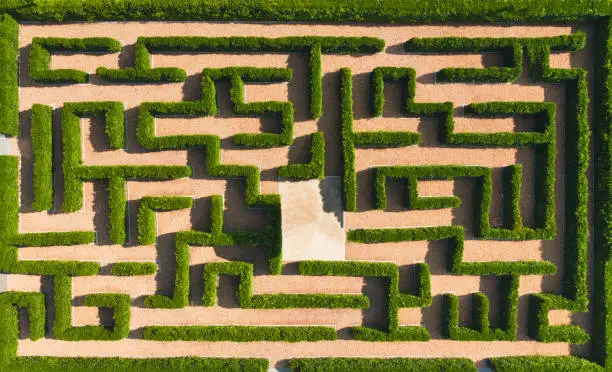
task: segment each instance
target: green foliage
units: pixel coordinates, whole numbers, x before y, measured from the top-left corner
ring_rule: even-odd
[[[303,372],[326,371],[332,372],[353,371],[357,372],[376,371],[416,371],[420,370],[425,371],[471,371],[476,372],[477,368],[472,360],[465,358],[426,358],[422,359],[414,358],[296,358],[290,359],[289,364],[292,371]]]
[[[500,323],[502,324],[502,328],[492,328],[489,324],[489,300],[483,293],[477,292],[472,294],[472,323],[471,327],[463,327],[459,326],[459,318],[458,297],[452,294],[447,294],[443,295],[442,332],[445,337],[455,340],[470,341],[491,341],[495,340],[514,341],[516,338],[517,328],[518,294],[519,276],[506,276],[501,278],[500,289],[501,304]]]
[[[156,226],[156,222],[155,211],[169,211],[192,208],[193,200],[191,197],[144,197],[140,200],[137,219],[138,239],[138,245],[146,245],[155,244],[157,235]]]
[[[612,291],[612,267],[610,263],[612,250],[612,190],[612,147],[611,143],[612,113],[612,30],[609,17],[597,23],[595,30],[596,40],[594,41],[599,47],[595,48],[595,69],[594,73],[598,78],[594,79],[593,106],[593,115],[592,120],[594,140],[593,179],[598,181],[593,183],[594,239],[593,277],[594,283],[592,296],[594,325],[592,334],[593,356],[598,363],[605,366],[612,366]]]
[[[125,180],[129,178],[149,179],[160,180],[186,177],[191,175],[191,168],[183,166],[84,166],[82,160],[80,117],[103,116],[106,122],[106,132],[111,148],[116,149],[123,148],[125,142],[124,137],[124,115],[123,104],[119,102],[82,102],[78,103],[65,103],[62,115],[63,165],[64,177],[64,199],[62,207],[63,212],[72,212],[81,209],[83,200],[82,185],[83,181],[108,180],[109,202],[110,238],[112,243],[121,244],[125,242],[126,201]]]
[[[320,44],[313,44],[309,51],[309,82],[310,104],[310,114],[312,119],[317,119],[322,115],[323,109],[322,73],[321,46]]]
[[[74,231],[72,232],[55,232],[33,233],[21,233],[8,240],[9,244],[22,247],[33,247],[56,246],[62,246],[86,244],[94,243],[95,239],[95,232],[91,231]]]
[[[245,53],[252,52],[308,52],[315,45],[319,45],[323,54],[357,54],[374,53],[382,51],[385,45],[384,40],[370,37],[328,37],[306,36],[273,38],[257,37],[245,37],[241,36],[223,37],[180,36],[174,37],[140,37],[137,41],[147,46],[149,51],[162,52],[241,52]]]
[[[404,50],[408,52],[463,53],[472,53],[495,52],[502,53],[502,67],[476,68],[445,68],[436,73],[436,80],[443,82],[512,82],[519,78],[522,70],[522,47],[516,38],[477,38],[446,37],[442,38],[412,38],[404,44]]]
[[[15,292],[10,291],[0,294],[0,366],[6,365],[11,359],[15,358],[17,351],[19,332],[18,308],[27,308],[30,327],[30,339],[34,341],[44,337],[45,329],[45,299],[43,293]]]
[[[18,179],[19,165],[17,157],[11,156],[0,156],[0,181],[0,237],[13,237],[18,233],[19,219],[19,192]]]
[[[135,46],[135,67],[120,69],[110,69],[103,67],[97,67],[96,74],[103,80],[116,83],[138,83],[161,82],[181,82],[186,80],[186,73],[183,69],[171,67],[167,68],[151,68],[150,54],[145,45],[138,41]]]
[[[160,372],[167,371],[206,371],[210,372],[223,371],[255,371],[264,372],[268,371],[269,360],[261,358],[260,359],[216,358],[182,357],[156,358],[118,358],[114,357],[106,358],[77,358],[45,357],[20,357],[13,360],[8,367],[12,370],[29,371],[64,371],[77,372],[86,369],[97,371],[156,371]]]
[[[102,54],[120,52],[121,48],[120,42],[114,39],[101,37],[85,38],[81,39],[75,38],[71,39],[54,37],[44,38],[35,37],[32,40],[29,59],[29,73],[31,79],[43,84],[59,84],[82,83],[88,82],[89,75],[82,71],[71,69],[50,69],[51,59],[52,52],[71,53],[98,53]]]
[[[18,62],[19,48],[18,33],[19,35],[18,24],[9,15],[2,13],[0,16],[0,113],[2,113],[0,123],[0,133],[9,136],[17,136],[19,133],[19,99],[18,76]]]
[[[325,164],[325,142],[323,132],[316,132],[311,134],[311,146],[310,150],[311,158],[310,162],[305,164],[289,164],[286,166],[281,166],[279,169],[279,177],[284,178],[309,179],[323,179],[325,176],[324,172]]]
[[[274,341],[293,342],[335,340],[337,337],[335,328],[329,327],[323,327],[311,326],[313,327],[273,326],[264,327],[256,326],[152,326],[144,328],[144,340],[167,341],[226,341],[241,342],[264,341]]]
[[[85,306],[112,308],[114,323],[112,330],[102,326],[80,326],[76,327],[72,326],[72,280],[69,276],[61,275],[54,276],[55,309],[54,334],[56,339],[71,341],[100,340],[119,340],[125,338],[129,335],[130,325],[130,299],[129,295],[123,294],[113,294],[109,293],[99,294],[90,294],[85,297],[84,302]]]
[[[585,371],[602,371],[606,370],[600,366],[585,359],[573,356],[520,356],[518,357],[498,357],[490,358],[489,362],[495,371],[500,372],[531,371],[542,371],[551,372],[555,371],[562,372]]]
[[[361,326],[353,327],[352,332],[355,339],[363,341],[429,341],[429,332],[423,327],[399,327],[398,308],[403,307],[427,307],[431,305],[430,271],[427,264],[415,264],[415,272],[417,280],[417,295],[399,293],[399,268],[393,263],[345,261],[302,261],[297,264],[300,275],[335,276],[350,276],[381,277],[387,279],[388,285],[386,292],[387,299],[386,304],[387,317],[383,330]]]
[[[111,270],[111,274],[117,276],[126,276],[149,275],[154,275],[157,271],[157,265],[153,262],[121,262],[112,265]]]
[[[239,279],[238,289],[236,295],[242,308],[265,309],[284,308],[369,308],[369,301],[367,297],[362,295],[304,294],[265,294],[253,295],[252,291],[253,271],[253,265],[247,262],[233,261],[229,262],[208,263],[204,265],[204,292],[202,300],[205,306],[211,306],[215,305],[217,294],[217,280],[220,275],[237,276]]]
[[[52,110],[50,106],[35,104],[32,107],[31,137],[32,141],[33,169],[33,193],[34,199],[32,203],[33,208],[40,211],[53,209],[53,139],[52,134],[53,130],[52,119]]]
[[[355,141],[353,131],[353,108],[352,85],[352,71],[348,68],[342,68],[340,71],[340,107],[341,125],[342,147],[343,171],[343,184],[344,206],[345,211],[351,212],[356,210],[357,184],[355,169]]]
[[[561,342],[573,344],[583,344],[588,342],[590,338],[588,334],[580,327],[575,325],[564,325],[550,326],[548,318],[550,308],[563,308],[574,307],[564,297],[547,294],[531,294],[529,300],[529,325],[528,329],[530,337],[543,342]]]

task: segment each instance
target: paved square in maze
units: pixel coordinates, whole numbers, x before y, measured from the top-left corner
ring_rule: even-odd
[[[597,228],[606,215],[596,177],[606,173],[593,166],[593,158],[605,157],[604,103],[601,41],[607,29],[603,23],[445,25],[329,24],[218,22],[106,22],[41,24],[18,21],[6,15],[0,20],[0,63],[18,56],[18,64],[0,71],[18,85],[12,108],[0,101],[3,116],[0,167],[0,366],[7,370],[91,369],[96,370],[343,370],[474,370],[487,367],[500,371],[602,368],[607,342],[604,288],[606,254]]]

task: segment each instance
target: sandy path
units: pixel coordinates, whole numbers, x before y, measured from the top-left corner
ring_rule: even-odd
[[[63,25],[20,25],[21,67],[20,105],[25,129],[28,125],[30,107],[34,103],[52,104],[59,119],[63,101],[120,100],[126,107],[128,143],[126,150],[108,151],[97,120],[82,120],[84,162],[89,165],[138,164],[188,164],[194,168],[194,178],[163,182],[128,182],[130,246],[104,245],[20,249],[20,259],[62,259],[95,260],[104,265],[125,260],[157,261],[160,267],[159,275],[130,278],[95,277],[74,279],[75,297],[95,292],[122,291],[136,298],[132,311],[132,331],[151,324],[285,324],[304,325],[324,324],[342,328],[361,324],[363,314],[358,310],[244,310],[236,308],[231,293],[235,282],[221,280],[221,292],[225,306],[206,308],[195,306],[177,310],[144,309],[137,305],[143,295],[171,289],[173,278],[172,233],[193,227],[207,230],[210,195],[224,195],[226,228],[261,228],[265,223],[265,212],[244,206],[244,182],[239,180],[210,180],[204,172],[204,158],[198,150],[145,153],[134,140],[138,105],[144,101],[179,101],[199,98],[199,74],[204,67],[248,66],[294,68],[294,82],[269,85],[246,85],[246,101],[289,100],[296,106],[295,146],[274,149],[242,150],[232,146],[229,137],[238,132],[277,131],[277,122],[252,118],[232,118],[226,87],[219,87],[221,118],[156,119],[157,134],[216,134],[222,136],[222,163],[257,165],[262,171],[262,193],[278,193],[277,168],[289,161],[307,161],[306,135],[318,130],[324,132],[327,145],[326,176],[339,176],[341,170],[338,129],[337,69],[349,65],[354,73],[355,130],[396,130],[421,131],[425,146],[399,149],[358,150],[356,165],[360,188],[359,201],[360,213],[344,213],[345,228],[409,227],[460,224],[471,232],[471,186],[467,181],[420,182],[419,193],[424,196],[457,195],[464,199],[464,206],[456,210],[408,211],[400,209],[402,185],[389,183],[394,193],[389,199],[394,211],[370,211],[371,182],[368,169],[376,165],[419,165],[442,164],[480,165],[494,168],[494,188],[499,187],[495,169],[518,162],[524,165],[524,175],[533,174],[533,154],[528,150],[439,148],[435,121],[428,119],[399,118],[399,90],[387,86],[384,119],[368,119],[369,71],[378,66],[413,67],[417,72],[417,102],[453,102],[456,107],[473,102],[500,100],[550,101],[557,103],[558,153],[563,156],[563,90],[557,85],[527,85],[524,78],[517,84],[435,84],[433,73],[444,67],[481,67],[499,63],[495,55],[410,55],[401,53],[400,44],[411,37],[462,36],[528,37],[561,35],[573,32],[570,26],[507,27],[451,26],[332,26],[196,23],[98,23]],[[467,294],[480,290],[491,297],[491,312],[497,311],[496,282],[493,278],[445,276],[443,265],[445,248],[442,242],[411,242],[370,245],[347,243],[346,260],[393,261],[400,266],[400,290],[409,292],[412,288],[412,263],[426,261],[431,267],[434,304],[428,309],[401,309],[400,324],[425,324],[434,339],[428,343],[368,343],[346,340],[315,343],[162,343],[131,339],[115,342],[85,342],[78,345],[47,339],[36,342],[20,340],[19,355],[150,356],[204,355],[209,356],[259,356],[271,358],[272,366],[283,366],[286,358],[305,356],[369,356],[470,357],[484,367],[484,359],[491,356],[541,354],[554,355],[570,353],[569,345],[528,342],[525,326],[527,293],[560,288],[561,272],[553,277],[525,276],[520,281],[519,342],[458,342],[439,339],[440,293],[453,292],[460,297],[462,323],[469,317]],[[273,54],[153,55],[153,65],[183,67],[189,75],[186,83],[155,85],[106,85],[92,78],[94,84],[42,87],[27,78],[28,45],[34,36],[82,37],[86,36],[110,36],[122,41],[125,53],[100,56],[53,56],[53,68],[77,68],[93,73],[98,66],[113,68],[131,65],[133,44],[138,36],[188,35],[225,36],[247,35],[276,37],[306,35],[371,36],[385,38],[387,51],[373,56],[323,56],[325,113],[317,122],[308,119],[306,61],[303,54]],[[255,293],[361,293],[367,285],[362,278],[327,278],[320,280],[295,276],[291,270],[281,277],[266,276],[264,249],[233,247],[192,247],[191,254],[192,299],[201,296],[201,272],[203,262],[244,259],[256,264]],[[71,214],[21,213],[20,231],[96,230],[103,241],[108,228],[104,186],[85,184],[84,210]],[[501,242],[466,240],[465,261],[549,259],[560,267],[562,263],[562,234],[554,241]],[[178,195],[195,197],[195,209],[158,213],[158,246],[134,247],[137,199],[150,195]],[[531,131],[531,122],[508,119],[484,120],[464,117],[457,109],[456,126],[457,132]],[[551,66],[565,68],[570,66],[591,68],[590,50],[571,56],[566,53],[551,56]],[[27,196],[30,177],[25,170],[32,161],[27,129],[18,146],[24,163],[22,193]],[[40,291],[40,277],[10,276],[9,289]],[[98,310],[76,306],[75,324],[92,324],[98,321]],[[558,232],[563,232],[563,184],[558,176],[556,201]],[[551,312],[551,324],[586,323],[588,318],[569,317],[565,312]],[[532,208],[530,176],[523,177],[523,215]],[[498,192],[493,197],[492,218],[501,211]],[[564,163],[557,161],[557,175],[563,174]],[[25,195],[23,212],[28,212],[28,199]]]

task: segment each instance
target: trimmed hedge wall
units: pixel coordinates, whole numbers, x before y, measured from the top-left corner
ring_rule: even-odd
[[[189,357],[147,358],[118,358],[114,357],[104,358],[71,358],[49,357],[20,357],[13,360],[8,367],[12,370],[35,371],[46,371],[50,370],[57,371],[79,371],[85,368],[96,371],[156,371],[160,372],[167,371],[206,371],[210,372],[225,371],[252,371],[267,372],[269,365],[268,359],[256,358],[241,359],[235,358],[211,358]]]
[[[310,135],[311,141],[311,145],[310,149],[311,159],[309,163],[303,164],[289,164],[285,166],[281,166],[279,169],[279,177],[284,178],[309,179],[323,179],[325,176],[325,145],[324,134],[321,132],[315,132]]]
[[[595,363],[589,362],[588,360],[573,356],[521,356],[519,357],[500,357],[490,358],[489,362],[496,372],[534,371],[556,371],[561,372],[590,371],[594,372],[606,370]]]
[[[344,205],[345,211],[351,212],[356,211],[357,183],[355,168],[355,141],[353,133],[353,108],[352,85],[352,71],[348,68],[342,68],[340,71],[340,109],[341,125],[342,147],[343,173],[343,187]]]
[[[88,82],[90,76],[85,72],[72,69],[50,69],[51,59],[51,53],[55,52],[70,53],[98,53],[103,54],[120,52],[122,48],[120,42],[111,38],[102,37],[82,38],[84,39],[74,38],[70,39],[53,37],[43,38],[36,37],[32,39],[29,60],[29,74],[31,79],[43,84],[61,84],[84,83]]]
[[[369,244],[387,242],[416,241],[424,240],[431,241],[449,239],[446,268],[448,272],[460,275],[535,275],[553,274],[556,272],[556,266],[548,261],[512,261],[463,262],[464,230],[462,226],[439,226],[441,227],[401,228],[373,229],[360,229],[352,230],[347,233],[347,240],[350,241]]]
[[[529,325],[528,330],[529,336],[539,341],[546,342],[561,342],[573,344],[582,344],[587,343],[590,339],[589,335],[580,327],[575,325],[564,325],[550,326],[548,318],[550,309],[554,306],[558,308],[570,308],[575,307],[570,303],[559,296],[554,297],[546,294],[531,294],[529,298]]]
[[[612,30],[610,18],[604,18],[596,23],[595,34],[595,69],[594,89],[592,93],[594,98],[592,123],[594,134],[594,157],[593,162],[594,178],[593,206],[594,216],[593,220],[594,230],[593,243],[594,249],[593,266],[593,292],[592,296],[594,325],[592,335],[593,359],[609,369],[612,364],[612,294],[610,290],[612,286],[612,267],[611,263],[612,243],[612,171],[612,148],[611,144],[612,124]]]
[[[156,53],[224,53],[231,52],[254,53],[308,52],[308,68],[309,110],[312,119],[318,119],[322,114],[322,77],[321,54],[352,54],[375,53],[382,51],[385,45],[384,40],[370,37],[328,37],[306,36],[273,38],[236,36],[232,37],[175,36],[171,37],[139,37],[135,47],[135,64],[133,68],[119,69],[108,69],[100,66],[96,72],[102,79],[113,82],[129,82],[133,83],[158,82],[171,82],[184,81],[187,73],[181,68],[151,68],[150,56],[149,52]]]
[[[53,192],[54,188],[53,181],[53,135],[52,110],[50,106],[36,104],[32,105],[31,131],[33,166],[33,200],[32,205],[33,209],[41,211],[45,210],[49,210],[53,208]]]
[[[98,340],[119,340],[128,337],[130,329],[130,296],[125,294],[112,294],[108,293],[100,294],[90,294],[85,296],[84,303],[87,306],[112,308],[114,323],[112,330],[107,329],[103,326],[80,326],[76,327],[72,326],[72,278],[64,275],[56,275],[54,278],[54,288],[55,318],[53,327],[55,339],[71,341]]]
[[[268,210],[268,223],[265,230],[240,230],[223,233],[223,198],[219,195],[211,196],[211,232],[207,233],[193,230],[178,232],[175,238],[175,280],[174,291],[171,297],[163,295],[153,295],[145,298],[145,306],[156,308],[181,308],[189,305],[189,288],[190,284],[189,269],[189,246],[261,246],[266,247],[268,254],[268,269],[272,275],[280,275],[282,268],[282,246],[280,198],[277,194],[260,195],[254,205],[264,205]],[[259,171],[253,174],[257,177],[257,187],[258,185]],[[250,182],[247,178],[247,188]]]
[[[271,341],[294,342],[336,340],[337,338],[336,330],[331,327],[322,327],[314,326],[308,327],[286,326],[175,326],[150,326],[145,328],[144,333],[144,340],[165,341],[225,341],[240,342]]]
[[[337,261],[302,261],[297,264],[300,275],[333,276],[352,276],[381,277],[388,280],[386,309],[388,317],[382,330],[362,326],[352,327],[353,336],[356,340],[367,341],[429,341],[429,334],[426,328],[418,326],[399,326],[398,309],[402,307],[427,307],[431,305],[430,273],[428,265],[423,263],[415,265],[415,274],[419,281],[417,285],[417,296],[399,293],[399,270],[396,264],[377,262]]]
[[[369,299],[364,295],[324,294],[265,294],[253,295],[253,264],[239,261],[225,262],[205,263],[204,268],[204,285],[203,302],[204,306],[214,306],[217,298],[218,277],[221,275],[238,276],[239,282],[236,295],[242,308],[261,309],[310,308],[369,308]]]
[[[193,205],[193,198],[189,197],[144,197],[140,199],[137,219],[138,241],[138,245],[148,245],[155,244],[157,235],[156,222],[156,211],[169,211],[185,209],[190,209]]]
[[[34,341],[44,337],[46,316],[45,309],[45,298],[43,293],[34,293],[9,291],[0,294],[0,366],[6,366],[10,361],[16,357],[18,344],[19,332],[18,308],[27,308],[30,329],[29,338]]]
[[[459,316],[458,297],[452,294],[443,294],[442,334],[446,337],[454,340],[469,341],[491,341],[495,340],[508,341],[512,341],[516,340],[517,327],[518,297],[519,276],[505,276],[501,278],[500,289],[501,304],[500,309],[500,318],[501,328],[491,328],[489,324],[489,301],[485,294],[478,292],[472,294],[472,323],[471,327],[463,327],[459,326]]]
[[[80,117],[104,116],[106,123],[106,132],[112,149],[122,149],[125,143],[124,128],[124,111],[123,104],[119,102],[80,102],[78,103],[65,103],[62,115],[63,162],[64,180],[64,200],[62,206],[62,212],[73,212],[82,208],[82,182],[87,181],[104,180],[108,182],[110,239],[113,244],[121,244],[125,243],[126,208],[127,204],[125,187],[127,179],[131,178],[160,180],[187,177],[191,175],[191,168],[183,166],[84,166],[82,160]]]
[[[111,270],[111,274],[117,276],[128,276],[149,275],[154,275],[157,271],[157,264],[153,262],[120,262],[112,265]]]
[[[445,53],[472,53],[495,52],[502,53],[502,67],[474,68],[445,68],[436,73],[436,80],[442,82],[512,82],[519,78],[522,71],[522,47],[517,38],[473,38],[451,37],[444,37],[440,38],[414,38],[404,43],[404,50],[408,52]]]
[[[6,14],[0,14],[0,112],[2,113],[0,123],[0,133],[12,137],[19,135],[19,99],[18,76],[18,67],[19,43],[18,38],[19,32],[17,22],[12,18]]]
[[[455,196],[447,197],[418,197],[417,184],[419,179],[453,179],[461,177],[467,177],[474,178],[474,215],[475,237],[515,240],[538,239],[550,239],[554,237],[555,230],[554,211],[554,171],[546,173],[546,195],[540,206],[546,209],[542,219],[544,224],[542,228],[530,228],[515,224],[510,228],[491,228],[489,219],[492,190],[491,172],[489,168],[473,166],[386,166],[374,168],[374,196],[376,207],[380,209],[385,209],[387,205],[386,186],[387,178],[407,179],[406,206],[411,209],[426,209],[453,208],[461,205],[461,199]],[[513,206],[509,211],[515,214],[521,210],[515,207],[520,201],[520,179],[504,177],[505,183],[511,183],[511,187],[503,187],[509,194],[504,193],[504,199]],[[515,181],[519,181],[518,186]]]
[[[442,82],[512,82],[518,79],[522,73],[523,48],[534,42],[532,38],[474,38],[452,37],[444,37],[440,38],[413,38],[404,43],[404,50],[408,52],[443,53],[475,53],[498,52],[502,54],[502,67],[474,68],[443,68],[436,75],[436,80]],[[555,50],[575,51],[583,48],[586,42],[586,33],[579,31],[573,34],[553,37],[536,38],[538,43],[545,43]]]
[[[471,371],[476,372],[477,368],[472,360],[465,358],[389,358],[295,358],[289,360],[289,365],[292,371],[303,372],[326,371],[334,372],[351,371],[416,371],[420,370],[425,371],[451,371],[455,372],[464,371]]]

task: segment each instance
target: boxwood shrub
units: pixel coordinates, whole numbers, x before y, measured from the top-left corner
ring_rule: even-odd
[[[120,52],[121,48],[120,42],[112,38],[100,37],[85,38],[81,39],[77,38],[60,38],[52,37],[44,38],[36,37],[32,39],[29,60],[29,74],[31,79],[43,84],[56,84],[87,83],[89,77],[87,73],[82,71],[71,69],[50,69],[51,59],[52,52],[71,53],[98,53],[102,54]]]
[[[285,166],[281,166],[279,169],[279,177],[284,178],[309,179],[323,179],[325,176],[324,172],[325,170],[325,142],[323,132],[316,132],[311,134],[310,138],[311,140],[311,145],[310,149],[311,159],[309,163],[303,164],[289,164]]]
[[[352,327],[353,339],[364,341],[429,341],[429,334],[426,328],[418,326],[399,326],[398,309],[402,307],[427,307],[431,305],[431,292],[429,276],[429,267],[425,264],[417,264],[415,273],[419,281],[417,285],[417,296],[409,294],[403,294],[399,292],[399,270],[396,264],[379,262],[337,261],[302,261],[297,264],[300,275],[335,276],[350,276],[381,277],[387,280],[388,286],[385,294],[387,298],[386,305],[387,318],[382,329],[362,326]]]
[[[42,211],[53,209],[53,192],[54,188],[53,181],[53,137],[52,110],[50,106],[34,104],[31,110],[32,114],[31,129],[32,150],[33,162],[33,198],[32,207],[36,210]]]
[[[416,371],[420,370],[425,371],[471,371],[476,372],[477,368],[472,360],[465,358],[358,358],[295,358],[289,360],[289,365],[292,371],[301,372],[328,371],[332,372],[353,371]]]
[[[299,342],[309,341],[307,342],[336,340],[337,336],[335,328],[327,327],[312,326],[308,327],[286,326],[150,326],[145,328],[144,333],[144,340],[163,341],[222,341],[243,342],[266,341]]]
[[[253,295],[253,264],[239,261],[231,262],[225,262],[205,263],[204,268],[204,292],[202,300],[205,306],[215,306],[217,295],[217,280],[220,275],[237,276],[239,280],[238,290],[235,292],[242,308],[264,309],[295,308],[369,308],[369,299],[364,295],[324,294],[263,294]]]
[[[152,262],[120,262],[112,265],[111,270],[111,274],[117,276],[126,276],[149,275],[154,275],[157,271],[157,267],[156,263]]]
[[[606,370],[597,364],[589,361],[585,359],[574,356],[517,356],[515,357],[498,357],[490,358],[489,362],[495,371],[500,372],[523,371],[557,371],[561,372],[584,371],[590,371],[594,372]]]
[[[518,294],[519,276],[502,276],[500,284],[500,295],[501,299],[500,310],[500,328],[491,328],[489,322],[489,300],[485,294],[478,292],[472,293],[472,322],[471,327],[465,327],[459,326],[459,316],[458,297],[452,294],[443,294],[442,334],[446,337],[454,340],[469,341],[491,341],[495,340],[510,341],[515,341],[517,332]]]
[[[56,275],[54,278],[54,288],[55,318],[53,328],[55,338],[62,340],[71,341],[100,340],[119,340],[125,338],[129,335],[130,325],[130,299],[129,295],[123,294],[112,294],[108,293],[100,294],[90,294],[85,296],[84,303],[87,306],[112,308],[114,323],[112,331],[103,326],[72,326],[72,278],[65,275]]]
[[[46,316],[45,307],[45,298],[43,293],[37,293],[9,291],[0,294],[0,366],[5,366],[16,357],[18,344],[19,332],[18,308],[27,308],[30,329],[29,338],[34,341],[44,337]]]
[[[193,198],[189,197],[144,197],[140,199],[137,219],[138,241],[138,245],[146,245],[155,244],[157,235],[156,228],[156,216],[155,212],[160,211],[170,211],[184,209],[190,209],[193,205]]]
[[[9,136],[17,136],[19,133],[19,101],[18,78],[18,65],[19,45],[18,36],[19,32],[17,23],[12,17],[3,12],[0,16],[0,64],[2,71],[0,75],[0,112],[2,112],[2,120],[0,120],[0,133]]]

